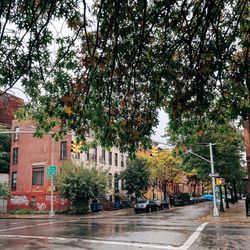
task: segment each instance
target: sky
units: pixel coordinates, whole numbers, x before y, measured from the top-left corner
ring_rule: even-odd
[[[155,133],[152,137],[152,139],[158,142],[166,143],[168,141],[162,136],[165,134],[165,130],[168,123],[168,115],[162,110],[159,111],[159,117],[158,115],[159,120],[159,124],[158,125],[155,129]]]

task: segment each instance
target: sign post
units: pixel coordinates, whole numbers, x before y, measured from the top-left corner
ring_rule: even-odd
[[[49,213],[50,216],[54,216],[55,214],[54,210],[53,209],[53,199],[54,201],[53,196],[54,187],[53,184],[54,184],[53,181],[54,178],[52,178],[56,175],[57,167],[54,165],[50,165],[52,166],[48,166],[47,171],[47,175],[51,177],[51,209]]]

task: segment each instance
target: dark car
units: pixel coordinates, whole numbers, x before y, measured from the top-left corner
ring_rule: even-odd
[[[174,197],[174,206],[181,206],[193,204],[192,196],[191,198],[189,193],[181,193],[175,196]]]
[[[157,200],[155,201],[158,206],[159,209],[164,209],[165,208],[169,209],[169,202],[166,200]]]
[[[140,200],[135,204],[134,209],[134,210],[136,213],[141,212],[147,212],[158,211],[158,206],[155,201],[151,200]]]

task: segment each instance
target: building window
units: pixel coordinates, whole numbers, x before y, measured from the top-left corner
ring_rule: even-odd
[[[115,192],[119,192],[119,177],[117,173],[115,173],[114,178],[114,184]]]
[[[118,155],[119,154],[115,153],[115,166],[118,166]]]
[[[104,149],[102,149],[102,153],[100,157],[99,155],[99,162],[103,164],[107,163],[106,162],[106,156],[105,155],[106,153]]]
[[[14,141],[18,141],[19,139],[19,134],[20,128],[19,127],[15,127],[14,130]]]
[[[17,172],[12,172],[11,188],[12,191],[16,191],[17,177]]]
[[[124,167],[124,155],[121,155],[121,167]]]
[[[109,152],[109,165],[112,165],[112,152]]]
[[[66,160],[67,158],[67,141],[63,141],[62,143],[61,141],[60,156],[61,161],[62,160]]]
[[[18,162],[18,148],[13,148],[13,164],[17,164]]]
[[[108,184],[109,188],[112,188],[112,173],[109,173]]]
[[[104,149],[102,149],[102,157],[104,164],[105,162],[106,158],[105,160],[105,155],[106,153]]]
[[[37,197],[33,196],[31,198],[31,206],[35,206],[36,204],[36,198]]]
[[[93,151],[93,161],[96,162],[97,162],[97,148],[95,147]]]
[[[32,185],[43,185],[44,183],[44,167],[35,167],[34,169],[33,167],[32,180]]]
[[[89,161],[90,159],[90,155],[88,150],[86,153],[86,160]]]

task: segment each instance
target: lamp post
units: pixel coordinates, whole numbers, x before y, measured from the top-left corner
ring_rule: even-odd
[[[212,178],[212,182],[213,198],[213,215],[214,217],[218,217],[219,216],[219,212],[217,207],[216,204],[215,187],[215,175],[216,175],[214,171],[214,167],[213,156],[212,145],[214,144],[210,143],[209,142],[210,156],[210,160],[207,159],[195,153],[194,153],[190,150],[187,152],[190,153],[210,163],[211,168],[211,172],[210,177]]]

